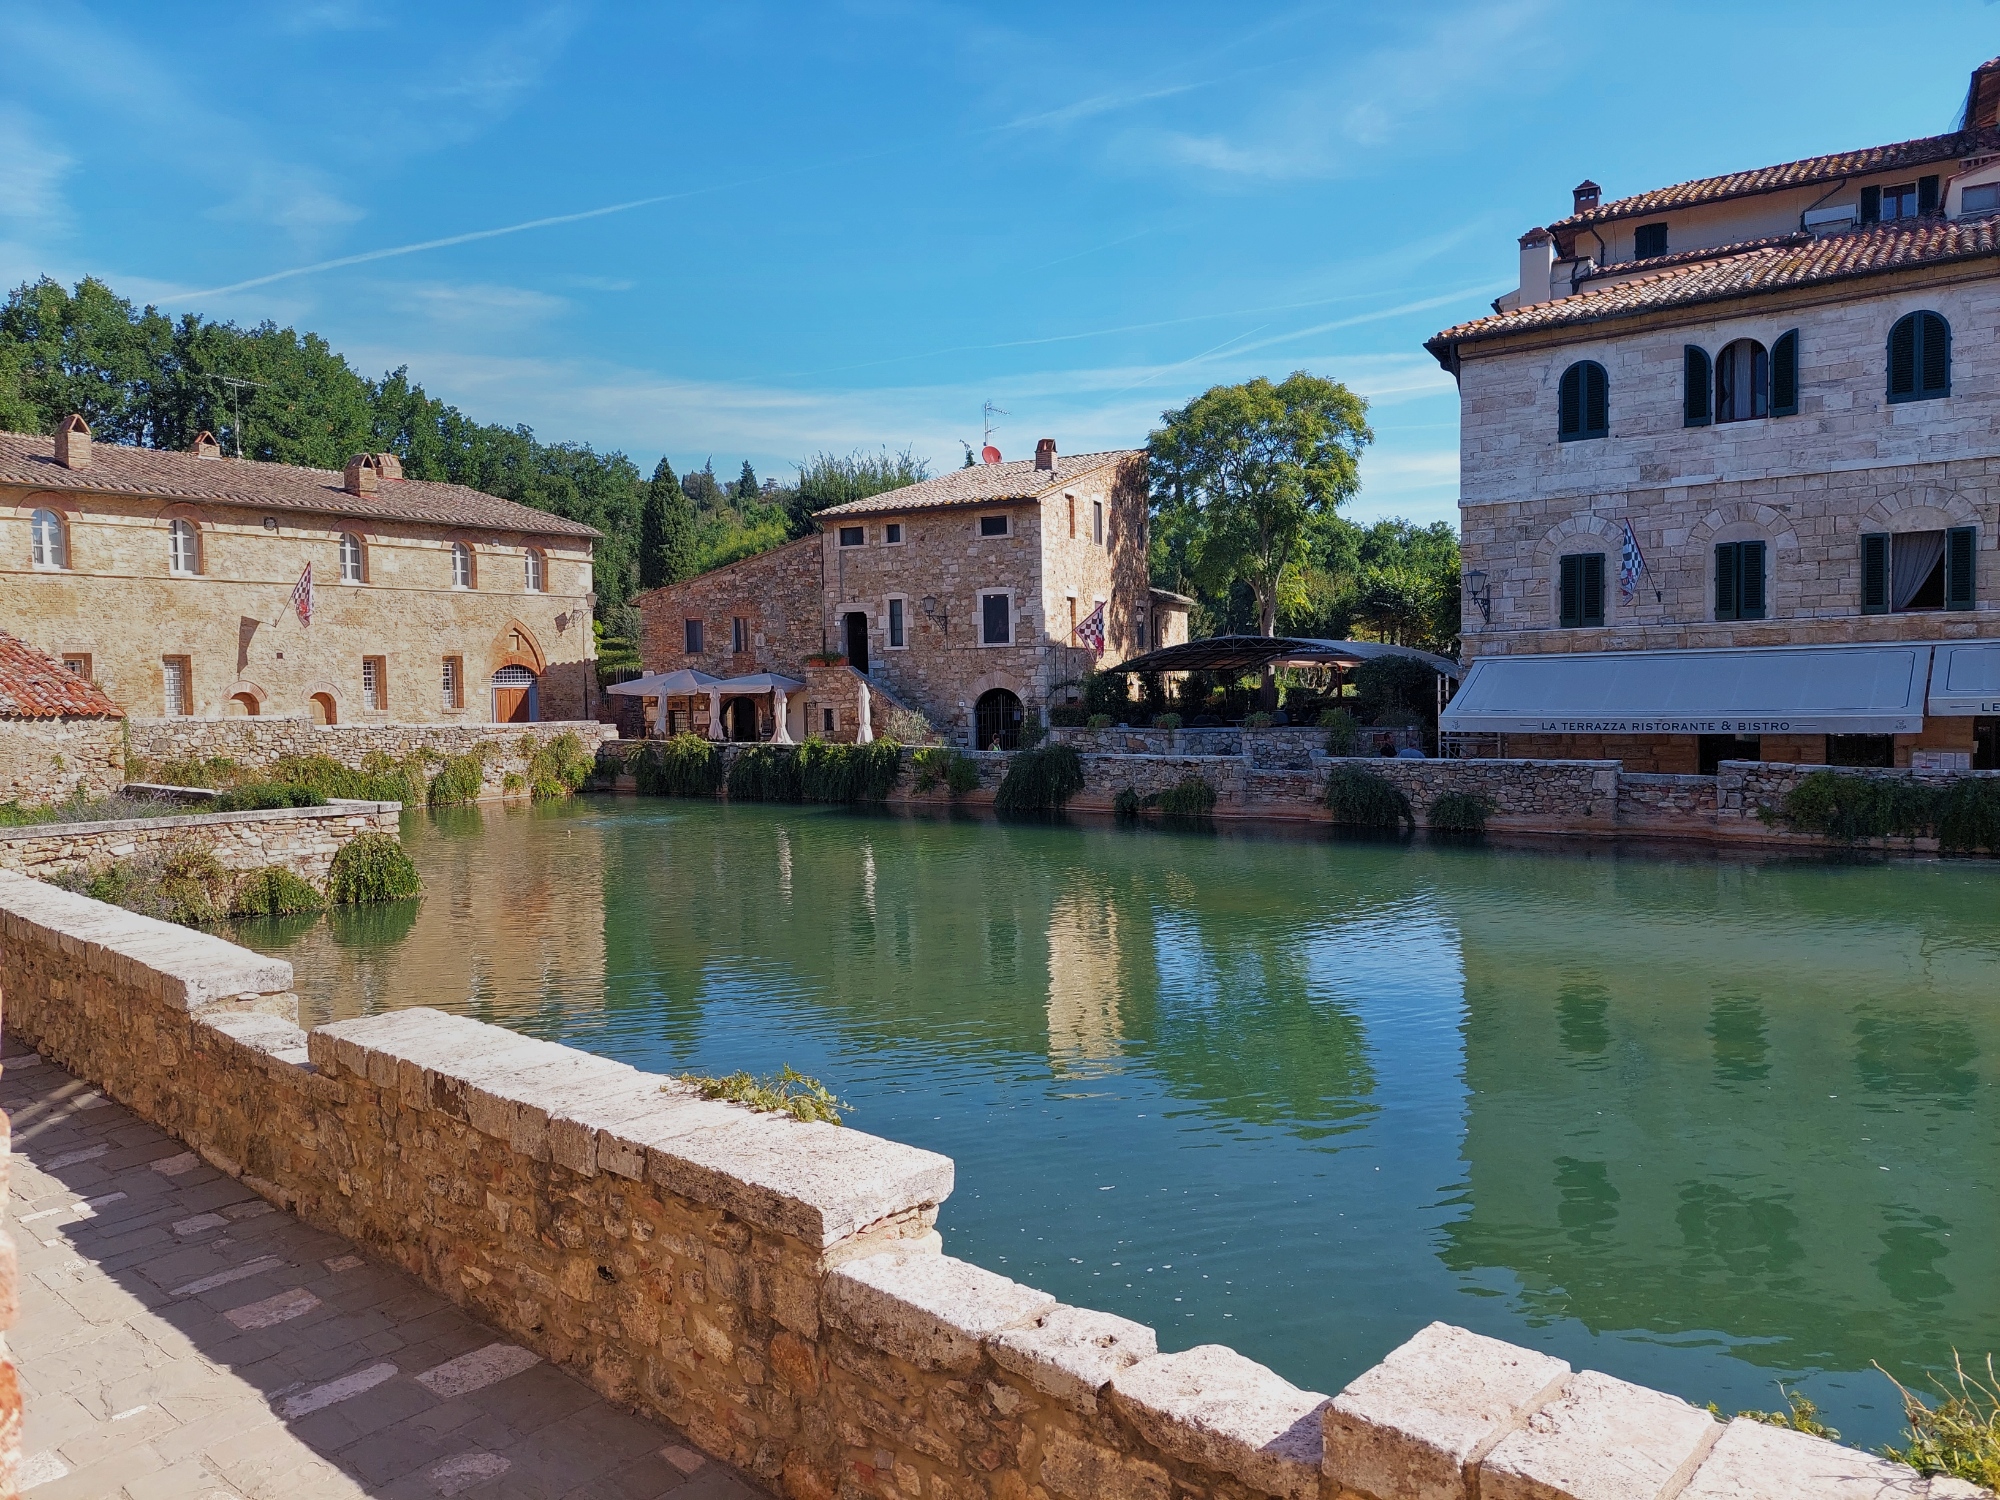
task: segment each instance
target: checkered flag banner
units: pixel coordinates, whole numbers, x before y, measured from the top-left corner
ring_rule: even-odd
[[[1628,603],[1635,597],[1640,577],[1646,570],[1645,560],[1629,520],[1625,523],[1621,549],[1620,581],[1622,596]]]
[[[314,598],[312,566],[308,561],[292,592],[291,602],[302,625],[310,628]]]
[[[1105,651],[1104,604],[1100,601],[1093,611],[1076,625],[1075,634],[1079,644],[1091,648],[1099,656]]]

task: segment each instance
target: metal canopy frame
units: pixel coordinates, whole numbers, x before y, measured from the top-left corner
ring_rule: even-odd
[[[1420,661],[1442,675],[1457,679],[1465,671],[1456,661],[1412,648],[1380,642],[1230,635],[1204,638],[1154,650],[1103,670],[1110,673],[1131,673],[1206,671],[1246,673],[1285,666],[1333,666],[1348,670],[1372,660],[1396,655]]]

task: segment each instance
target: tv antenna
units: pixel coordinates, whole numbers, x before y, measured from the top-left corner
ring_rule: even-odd
[[[273,383],[252,381],[244,378],[209,374],[205,378],[218,382],[228,388],[232,405],[232,422],[237,451],[236,455],[239,459],[247,457],[241,413],[241,390],[247,388],[256,389],[267,388]]]
[[[990,399],[983,403],[983,435],[981,457],[984,462],[989,465],[1001,463],[1002,459],[1000,451],[991,441],[994,428],[993,417],[1010,414],[997,407]]]

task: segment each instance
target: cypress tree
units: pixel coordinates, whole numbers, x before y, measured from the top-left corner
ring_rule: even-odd
[[[682,580],[693,573],[694,519],[692,507],[667,459],[661,458],[648,485],[641,512],[639,573],[641,589],[651,589]]]
[[[755,499],[759,493],[759,485],[750,461],[746,459],[743,463],[737,487],[737,496],[739,500]]]

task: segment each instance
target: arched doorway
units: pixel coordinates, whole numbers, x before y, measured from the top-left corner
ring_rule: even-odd
[[[225,705],[225,717],[258,717],[260,712],[258,700],[252,693],[240,692],[230,697]]]
[[[333,697],[330,693],[321,692],[312,695],[308,701],[308,709],[313,724],[321,726],[331,726],[338,722],[337,706]]]
[[[1018,748],[1023,716],[1021,700],[1010,690],[997,688],[980,695],[975,708],[976,730],[975,747],[982,750],[996,748],[1010,752]]]
[[[538,691],[536,675],[524,665],[506,665],[495,671],[492,677],[493,723],[529,723],[538,721]]]
[[[758,719],[756,698],[747,696],[735,696],[726,700],[723,706],[725,739],[738,742],[755,742],[758,738]]]
[[[844,616],[845,650],[850,664],[856,671],[866,674],[869,668],[868,616],[862,612],[850,612]]]

